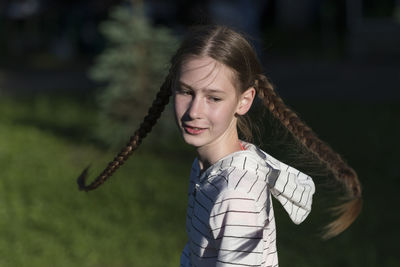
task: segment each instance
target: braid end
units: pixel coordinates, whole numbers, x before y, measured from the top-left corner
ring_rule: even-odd
[[[338,206],[333,208],[334,213],[339,216],[339,217],[332,222],[325,226],[325,234],[321,237],[326,240],[338,235],[348,228],[355,220],[361,211],[363,203],[362,197],[356,197],[356,198]]]
[[[90,165],[85,168],[77,179],[77,181],[78,187],[80,191],[84,191],[89,192],[87,191],[91,190],[90,186],[86,186],[85,184],[88,173],[90,166]]]

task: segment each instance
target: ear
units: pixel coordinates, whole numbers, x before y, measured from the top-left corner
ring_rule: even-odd
[[[246,114],[249,110],[253,102],[256,92],[254,88],[252,87],[251,87],[248,89],[240,95],[238,105],[236,112],[238,115],[242,115]]]

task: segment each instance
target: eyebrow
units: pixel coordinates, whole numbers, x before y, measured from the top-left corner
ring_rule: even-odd
[[[205,89],[201,89],[209,93],[217,93],[226,94],[226,92],[220,89],[212,88],[203,88]],[[181,81],[179,81],[180,84],[185,87],[192,90],[194,89],[190,86]]]

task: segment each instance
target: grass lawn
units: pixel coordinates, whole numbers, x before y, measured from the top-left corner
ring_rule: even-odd
[[[92,104],[71,97],[37,96],[29,100],[25,99],[0,98],[0,266],[179,266],[180,252],[186,241],[185,220],[188,174],[194,154],[174,139],[168,150],[151,148],[151,138],[144,141],[142,146],[122,168],[104,185],[97,190],[87,193],[78,191],[75,179],[84,167],[92,163],[92,179],[113,156],[114,152],[104,150],[91,137],[90,129],[94,128],[96,114]],[[400,115],[400,109],[396,103],[372,104],[327,102],[318,104],[312,103],[295,103],[295,107],[316,132],[346,158],[358,172],[364,188],[365,206],[361,216],[351,228],[341,235],[329,241],[322,241],[318,235],[321,225],[329,221],[326,209],[332,201],[326,188],[321,184],[314,200],[315,209],[303,225],[296,226],[291,223],[278,202],[274,202],[277,215],[278,245],[281,266],[400,266],[395,237],[399,237],[397,208],[399,179],[398,162],[400,127],[395,121]]]
[[[40,102],[18,107],[18,102],[2,102],[1,113],[8,115],[1,117],[0,128],[0,226],[0,266],[179,266],[179,250],[184,246],[185,240],[184,226],[187,182],[186,175],[188,170],[181,172],[180,164],[185,161],[190,168],[190,160],[148,153],[143,148],[103,187],[90,193],[78,192],[75,178],[88,163],[93,162],[92,174],[99,170],[114,154],[105,152],[91,144],[83,144],[52,131],[49,125],[53,124],[55,129],[59,129],[65,109],[58,103],[51,103],[44,99],[36,99]],[[90,115],[77,104],[69,103],[68,108],[81,112],[80,120],[89,119]],[[73,111],[69,111],[69,122],[73,125]],[[25,121],[38,121],[37,125],[48,125],[39,127]],[[54,116],[60,116],[59,121]],[[67,118],[62,123],[67,124]]]

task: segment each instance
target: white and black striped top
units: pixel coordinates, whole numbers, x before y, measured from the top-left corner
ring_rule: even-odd
[[[187,211],[186,226],[189,240],[184,249],[181,256],[181,267],[203,267],[271,266],[278,266],[274,213],[271,200],[271,193],[282,204],[295,224],[299,224],[304,220],[311,210],[312,196],[315,191],[314,183],[309,176],[281,162],[249,143],[243,142],[245,150],[232,153],[217,162],[200,175],[199,165],[196,158],[193,164],[190,177],[188,207]]]

